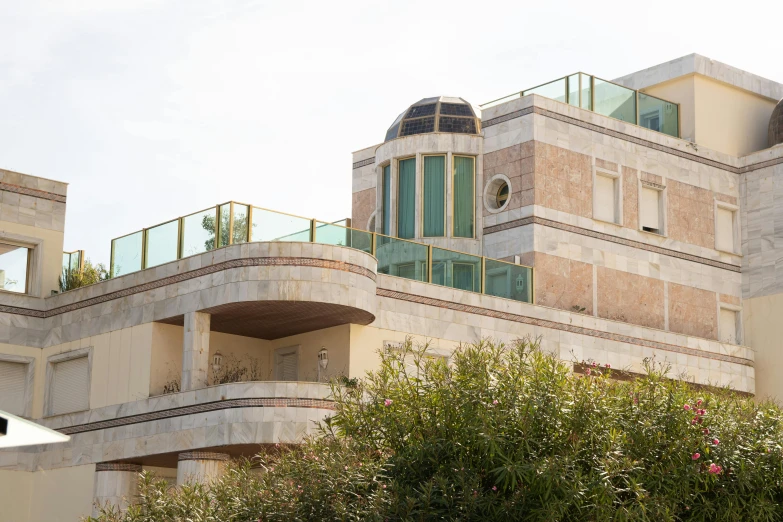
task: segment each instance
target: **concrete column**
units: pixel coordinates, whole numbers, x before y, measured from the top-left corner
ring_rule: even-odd
[[[227,463],[230,459],[229,454],[193,451],[180,453],[178,457],[177,478],[177,485],[181,485],[189,482],[194,482],[207,483],[223,474]]]
[[[138,489],[139,473],[143,470],[141,465],[121,463],[97,463],[94,482],[93,511],[93,517],[97,517],[99,513],[98,507],[108,505],[124,510],[138,500]]]
[[[207,387],[208,383],[209,353],[210,323],[211,315],[207,313],[197,312],[184,313],[183,357],[181,391],[188,391]]]

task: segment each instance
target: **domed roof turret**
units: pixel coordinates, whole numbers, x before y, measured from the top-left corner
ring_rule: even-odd
[[[480,121],[470,103],[461,98],[441,96],[437,97],[425,98],[415,103],[399,115],[387,131],[384,142],[389,141],[398,137],[427,133],[442,132],[478,135],[480,131]]]
[[[771,147],[783,143],[783,98],[775,107],[771,116],[768,131],[768,145]]]

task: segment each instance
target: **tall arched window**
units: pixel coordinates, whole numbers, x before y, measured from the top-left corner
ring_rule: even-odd
[[[475,208],[475,157],[455,156],[453,158],[453,204],[454,208],[453,227],[453,237],[474,238]]]

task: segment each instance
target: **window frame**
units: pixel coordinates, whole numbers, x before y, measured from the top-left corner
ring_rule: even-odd
[[[301,382],[301,345],[297,344],[274,349],[274,354],[273,369],[275,381],[284,382]],[[281,356],[290,354],[292,353],[296,355],[296,373],[297,373],[295,381],[283,381],[278,374],[278,357]]]
[[[443,238],[447,237],[448,231],[448,222],[447,218],[448,212],[448,181],[447,172],[448,154],[445,152],[441,153],[427,153],[421,155],[421,178],[420,182],[421,188],[420,194],[421,212],[421,238]],[[443,192],[443,234],[436,236],[425,235],[426,209],[425,186],[425,157],[442,157],[444,160],[443,183],[444,181]]]
[[[720,316],[721,310],[727,310],[735,313],[735,341],[734,345],[738,346],[742,345],[743,334],[742,315],[742,307],[728,303],[718,302],[717,311],[718,342],[725,344],[732,344],[722,340],[721,323]]]
[[[661,237],[668,237],[667,201],[667,191],[664,179],[662,184],[646,181],[638,178],[638,209],[637,213],[638,219],[638,230],[643,233],[650,234]],[[644,230],[642,223],[642,196],[644,188],[658,191],[660,193],[659,198],[659,207],[658,212],[660,228],[658,233],[648,230]]]
[[[592,212],[592,219],[602,223],[609,223],[615,225],[622,226],[623,222],[623,187],[622,178],[620,173],[613,172],[601,169],[593,166],[593,178],[592,201],[593,205]],[[613,179],[615,214],[615,221],[607,221],[603,219],[595,217],[598,200],[597,195],[597,180],[598,176]]]
[[[391,191],[395,197],[395,201],[393,206],[395,213],[393,221],[394,225],[393,236],[399,239],[412,240],[416,240],[416,207],[418,198],[416,193],[418,186],[418,163],[416,155],[409,155],[395,158],[396,166],[396,172],[390,169],[392,177],[392,186],[396,179],[396,192],[393,188]],[[410,237],[401,237],[399,228],[400,220],[400,214],[399,210],[401,185],[400,181],[400,165],[403,161],[414,160],[414,183],[413,206],[414,211],[413,222],[413,235]]]
[[[714,211],[713,215],[714,227],[714,247],[716,251],[727,253],[734,255],[741,255],[741,242],[740,233],[739,210],[738,206],[715,199],[714,202]],[[718,209],[729,210],[732,214],[732,238],[733,250],[728,250],[718,248]]]
[[[0,293],[15,295],[27,295],[38,296],[34,290],[35,286],[33,285],[34,273],[33,267],[40,264],[38,258],[41,250],[38,247],[42,241],[40,240],[34,244],[24,240],[18,240],[5,234],[0,234],[0,243],[19,248],[24,248],[28,250],[25,274],[25,287],[23,292],[17,292],[0,288]]]
[[[478,160],[477,156],[465,154],[451,154],[451,196],[451,220],[450,233],[449,237],[464,239],[477,239],[477,222],[476,199]],[[470,158],[473,162],[473,177],[471,202],[472,218],[472,236],[457,236],[455,233],[456,208],[455,204],[456,192],[455,175],[456,177],[456,157],[465,158]]]
[[[35,383],[35,358],[10,354],[0,353],[0,362],[19,364],[23,364],[27,366],[26,370],[23,399],[24,407],[21,417],[28,418],[32,418],[33,399]]]
[[[393,174],[392,161],[387,161],[379,166],[379,205],[376,211],[377,215],[376,219],[375,228],[372,232],[380,233],[391,237],[393,233],[392,227],[394,220],[392,214],[394,207],[393,201],[394,191],[394,178]],[[385,179],[385,169],[388,168],[389,188],[389,204],[387,210],[385,205],[386,195],[384,183]],[[386,209],[388,212],[388,234],[384,231]],[[377,219],[378,215],[381,219]]]
[[[49,356],[46,361],[46,374],[44,400],[44,417],[48,417],[78,413],[81,411],[89,411],[93,408],[91,402],[92,381],[93,347],[83,348]],[[56,364],[80,358],[88,358],[88,391],[87,402],[88,406],[86,410],[82,410],[55,414],[52,411],[53,401],[54,367]]]

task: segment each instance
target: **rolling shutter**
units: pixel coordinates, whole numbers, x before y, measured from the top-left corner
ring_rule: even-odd
[[[645,187],[642,187],[641,210],[641,224],[643,228],[653,232],[660,233],[661,226],[660,221],[660,203],[659,203],[661,191]]]
[[[89,393],[90,389],[88,365],[88,357],[81,357],[53,364],[53,371],[51,397],[51,414],[56,415],[87,410],[89,409]]]
[[[615,179],[606,176],[596,175],[596,183],[595,194],[596,198],[595,205],[595,218],[603,221],[612,222],[616,222],[616,213]]]
[[[0,410],[4,411],[13,415],[22,416],[25,412],[25,405],[24,400],[27,368],[27,364],[23,363],[0,361]]]
[[[277,354],[276,369],[276,380],[283,381],[298,381],[298,354],[295,350],[290,352],[280,353]]]

